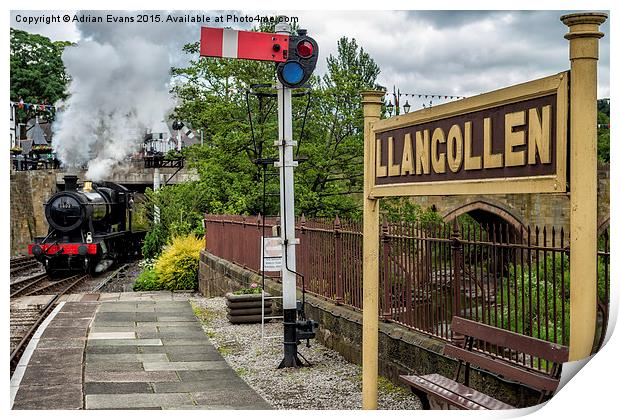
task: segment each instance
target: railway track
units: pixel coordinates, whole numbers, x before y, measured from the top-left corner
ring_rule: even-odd
[[[40,273],[25,278],[11,284],[11,292],[10,297],[15,298],[23,296],[27,296],[47,294],[55,294],[59,293],[64,294],[69,292],[83,282],[91,277],[85,274],[75,275],[60,279],[53,279],[44,273]]]
[[[10,259],[10,275],[14,276],[13,275],[33,269],[43,267],[37,260],[32,257],[22,256],[23,257],[18,257]]]
[[[48,316],[64,294],[68,293],[72,290],[79,284],[91,276],[85,275],[75,275],[59,280],[53,280],[44,274],[39,274],[18,282],[22,285],[15,284],[16,288],[11,290],[11,298],[19,296],[28,296],[46,294],[51,294],[52,298],[45,305],[37,304],[14,310],[11,310],[11,343],[10,370],[12,375],[28,343],[40,325]]]
[[[26,296],[30,294],[29,292],[37,287],[44,280],[49,278],[47,274],[43,273],[39,273],[22,279],[15,282],[11,283],[10,288],[10,298],[15,298],[21,296]]]

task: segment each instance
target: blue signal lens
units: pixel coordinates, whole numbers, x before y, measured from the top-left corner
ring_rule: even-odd
[[[285,64],[282,70],[282,77],[286,83],[293,85],[299,83],[303,79],[304,73],[302,66],[298,62],[292,61]]]

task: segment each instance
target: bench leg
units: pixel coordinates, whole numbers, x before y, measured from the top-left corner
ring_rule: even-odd
[[[427,394],[414,387],[410,387],[413,394],[417,396],[420,400],[422,405],[423,410],[431,410],[429,399]]]

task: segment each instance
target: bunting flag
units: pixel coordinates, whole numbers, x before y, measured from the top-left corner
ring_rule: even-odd
[[[19,102],[13,102],[11,101],[10,103],[12,107],[17,107],[18,109],[31,110],[37,110],[51,112],[49,111],[55,110],[55,107],[51,105],[47,104],[41,104],[25,103],[21,98]]]
[[[411,96],[412,99],[416,97],[421,98],[423,97],[427,99],[429,98],[448,99],[465,99],[465,96],[451,95],[436,94],[406,93],[400,93],[400,90],[395,88],[395,85],[391,94],[394,98],[395,103],[398,103],[401,96],[407,97]]]

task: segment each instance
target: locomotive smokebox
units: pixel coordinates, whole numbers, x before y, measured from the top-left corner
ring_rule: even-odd
[[[77,182],[78,176],[69,174],[64,176],[65,187],[64,188],[65,191],[76,191],[77,187]]]

